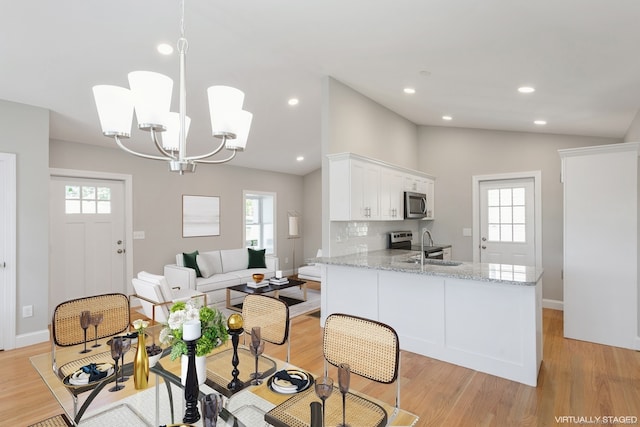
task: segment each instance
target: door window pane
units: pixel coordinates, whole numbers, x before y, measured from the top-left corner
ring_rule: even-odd
[[[65,188],[65,214],[111,214],[111,189],[107,187],[81,186],[67,185]]]
[[[516,187],[512,188],[492,189],[487,191],[488,241],[499,242],[526,242],[525,224],[526,220],[525,213],[525,188],[521,187]]]
[[[493,190],[488,190],[488,206],[499,206],[500,204],[500,199],[499,194],[500,196],[499,190],[495,189],[491,189]]]

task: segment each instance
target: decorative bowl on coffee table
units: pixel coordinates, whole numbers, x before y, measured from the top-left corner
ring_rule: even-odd
[[[264,274],[260,273],[255,273],[251,275],[253,279],[256,284],[260,283],[264,278]]]

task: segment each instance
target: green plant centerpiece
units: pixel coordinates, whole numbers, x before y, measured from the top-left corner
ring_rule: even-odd
[[[172,305],[167,323],[161,331],[159,339],[161,343],[171,346],[170,359],[174,360],[180,356],[187,354],[187,348],[186,344],[183,340],[183,326],[185,322],[192,320],[199,320],[201,324],[201,336],[196,343],[196,356],[205,356],[210,353],[213,349],[221,345],[227,341],[229,337],[226,325],[226,318],[221,312],[216,309],[205,306],[198,308],[193,305],[189,302],[178,302]]]

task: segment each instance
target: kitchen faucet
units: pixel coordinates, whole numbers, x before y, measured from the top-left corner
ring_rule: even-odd
[[[429,245],[429,246],[433,246],[434,242],[433,241],[432,236],[429,230],[425,228],[423,231],[421,238],[421,265],[424,265],[424,238],[425,234],[428,235],[430,244]]]

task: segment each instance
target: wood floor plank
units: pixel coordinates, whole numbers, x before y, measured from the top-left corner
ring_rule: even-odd
[[[419,426],[543,426],[560,425],[555,417],[568,416],[596,417],[609,416],[636,416],[636,423],[640,424],[640,352],[563,338],[563,312],[545,309],[543,318],[544,326],[544,356],[537,387],[531,387],[408,352],[402,352],[401,381],[402,386],[401,407],[420,416]],[[51,351],[48,342],[32,346],[0,353],[0,425],[27,425],[61,412],[60,407],[29,362],[29,356]],[[320,374],[323,368],[321,339],[322,333],[318,318],[313,316],[300,316],[292,320],[291,337],[291,363]],[[395,391],[394,387],[354,378],[351,387],[392,404]],[[264,353],[284,360],[287,347],[270,345]],[[335,369],[331,368],[330,374],[335,376]]]

